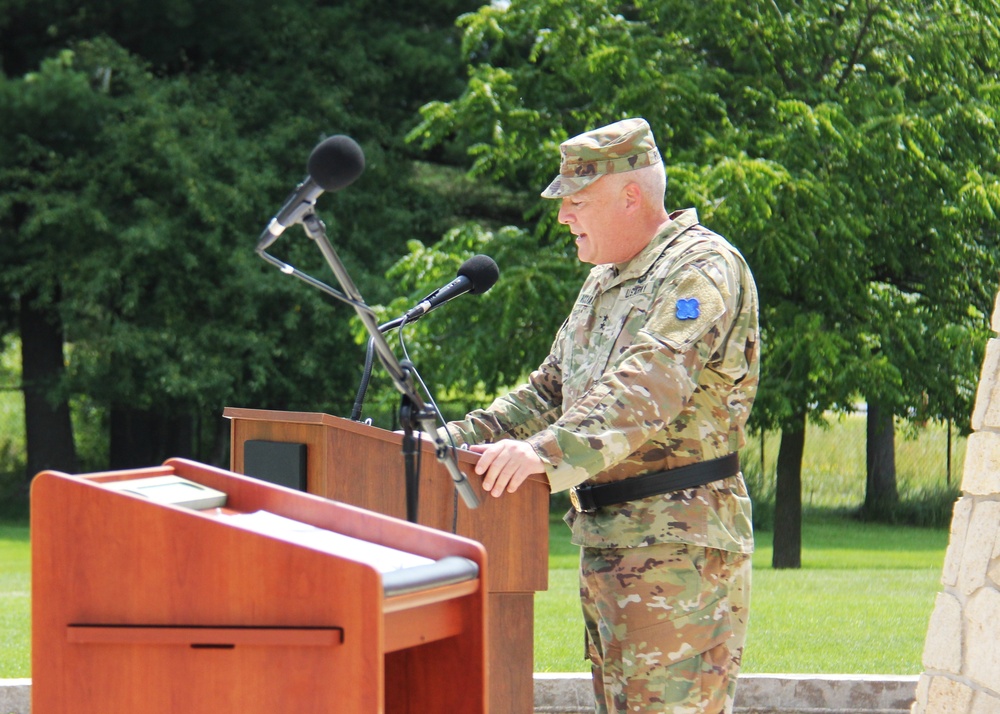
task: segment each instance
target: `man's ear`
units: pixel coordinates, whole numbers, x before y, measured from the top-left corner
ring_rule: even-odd
[[[633,210],[639,207],[642,201],[642,190],[638,183],[631,181],[627,183],[623,189],[623,193],[625,198],[625,208],[628,210]]]

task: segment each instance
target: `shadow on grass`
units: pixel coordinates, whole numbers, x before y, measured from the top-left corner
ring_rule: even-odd
[[[834,569],[931,570],[940,573],[949,539],[949,529],[886,524],[858,521],[855,511],[840,509],[811,509],[803,513],[802,534],[802,570]],[[770,568],[775,532],[759,530],[755,533],[757,549],[753,559],[755,567]]]
[[[0,518],[0,540],[4,541],[25,543],[29,542],[29,527],[27,519],[21,520],[9,520]]]
[[[802,569],[928,569],[940,572],[949,536],[948,528],[932,528],[858,521],[855,509],[825,508],[811,508],[804,510],[802,528]],[[550,516],[549,533],[550,563],[555,567],[575,567],[579,553],[578,547],[570,544],[570,531],[561,520],[561,513],[552,512]],[[756,550],[754,557],[755,567],[770,568],[774,536],[773,529],[756,528],[755,532]]]
[[[1,475],[0,480],[0,522],[28,522],[30,511],[28,487],[6,475]]]

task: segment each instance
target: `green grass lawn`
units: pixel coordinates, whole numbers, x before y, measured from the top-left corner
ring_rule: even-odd
[[[771,532],[757,533],[751,616],[743,671],[757,673],[840,673],[919,674],[927,625],[939,586],[948,530],[864,524],[847,518],[846,511],[861,504],[864,494],[864,419],[858,416],[832,419],[830,428],[809,425],[803,467],[803,501],[807,509],[803,526],[802,570],[771,570]],[[577,549],[569,544],[569,531],[557,518],[550,529],[550,588],[536,596],[535,670],[542,672],[587,671],[577,588]],[[30,558],[27,526],[0,523],[0,678],[30,677]],[[946,482],[947,442],[943,425],[929,425],[896,438],[897,470],[903,495],[942,486]],[[768,433],[764,445],[764,487],[772,476],[780,438]],[[953,440],[951,482],[960,483],[965,439]],[[745,463],[760,462],[760,438],[748,444]],[[0,435],[0,462],[17,451]]]
[[[30,676],[30,551],[27,525],[10,525],[0,524],[0,678],[21,678]]]
[[[949,533],[945,530],[862,524],[837,516],[808,513],[803,524],[802,570],[775,570],[771,568],[771,533],[757,533],[750,620],[743,672],[759,673],[917,674],[923,670],[921,661],[927,626],[938,588]],[[546,672],[581,672],[590,670],[583,656],[583,625],[579,610],[576,572],[578,549],[568,544],[568,529],[558,522],[550,527],[550,578],[548,591],[536,595],[535,670]]]
[[[770,533],[758,533],[758,550],[755,555],[751,619],[743,671],[757,673],[842,673],[915,674],[922,671],[921,660],[927,624],[939,584],[948,531],[857,523],[838,516],[809,513],[803,526],[803,569],[774,571],[770,566]],[[577,591],[577,549],[569,543],[569,530],[556,519],[550,527],[550,568],[549,589],[536,595],[535,670],[542,672],[576,672],[589,671],[583,656],[583,628]],[[0,678],[30,677],[30,558],[27,525],[0,525]]]

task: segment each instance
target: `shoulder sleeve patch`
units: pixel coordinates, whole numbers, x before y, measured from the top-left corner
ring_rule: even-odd
[[[689,270],[666,286],[659,297],[655,311],[645,326],[645,330],[677,351],[686,347],[703,335],[725,313],[725,301],[718,287],[699,270]]]

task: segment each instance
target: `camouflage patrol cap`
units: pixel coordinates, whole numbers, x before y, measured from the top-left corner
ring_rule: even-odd
[[[576,193],[605,174],[626,172],[657,164],[661,159],[649,125],[643,118],[630,118],[587,132],[563,142],[560,146],[561,158],[560,173],[540,195],[545,198],[560,198]]]

